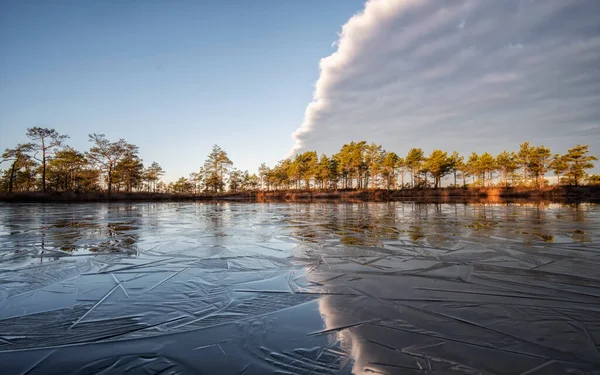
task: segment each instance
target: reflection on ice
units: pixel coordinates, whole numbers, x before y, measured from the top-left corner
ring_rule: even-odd
[[[0,352],[0,373],[32,374],[97,372],[114,373],[194,373],[253,374],[276,373],[299,374],[424,374],[531,374],[598,373],[600,369],[600,246],[600,210],[598,206],[377,203],[329,204],[154,204],[0,205]]]

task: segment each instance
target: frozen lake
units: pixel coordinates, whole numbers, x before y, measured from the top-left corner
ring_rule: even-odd
[[[545,204],[424,204],[394,203],[170,203],[0,204],[0,374],[126,373],[131,374],[508,374],[600,374],[600,206]]]

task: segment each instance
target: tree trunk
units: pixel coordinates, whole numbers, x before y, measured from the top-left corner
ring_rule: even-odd
[[[46,151],[42,142],[42,190],[45,194],[46,190]]]
[[[111,194],[112,180],[112,164],[109,165],[108,174],[108,194]]]
[[[9,182],[9,193],[12,193],[13,189],[14,178],[16,171],[16,166],[18,159],[13,162],[10,175]]]
[[[31,174],[30,170],[28,166],[26,166],[26,177],[27,175],[26,182],[26,187],[27,191],[30,191],[31,189],[31,177],[30,179]]]

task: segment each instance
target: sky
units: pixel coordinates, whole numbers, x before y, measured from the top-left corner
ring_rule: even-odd
[[[526,139],[535,145],[543,144],[562,154],[577,143],[588,144],[595,155],[600,155],[600,2],[596,0],[506,0],[500,1],[372,0],[367,3],[364,11],[351,18],[343,27],[337,50],[320,61],[320,74],[313,99],[307,108],[303,122],[294,133],[296,143],[292,152],[316,149],[330,153],[339,148],[338,144],[360,139],[379,143],[404,156],[410,147],[421,147],[427,154],[436,148],[464,153],[489,151],[495,154],[506,148],[514,150]]]
[[[319,74],[318,59],[331,53],[341,27],[351,16],[362,9],[364,0],[295,1],[258,0],[222,1],[179,0],[175,1],[53,1],[5,0],[0,2],[0,151],[26,140],[26,129],[35,126],[49,127],[70,136],[68,143],[80,150],[89,150],[88,133],[103,133],[111,140],[122,138],[140,147],[140,155],[147,165],[156,160],[167,171],[166,181],[198,171],[214,144],[222,146],[238,169],[256,170],[262,161],[272,165],[284,158],[294,144],[291,134],[299,125]]]
[[[561,153],[578,143],[589,144],[591,152],[600,157],[600,2],[593,0],[426,0],[228,1],[15,1],[0,1],[0,150],[24,141],[27,127],[49,127],[71,136],[68,143],[81,150],[89,148],[87,133],[104,133],[111,140],[122,138],[139,146],[144,163],[158,162],[167,170],[167,182],[198,170],[214,143],[226,150],[237,168],[255,171],[262,161],[272,166],[279,160],[307,149],[334,154],[342,144],[356,139],[379,143],[402,156],[412,147],[421,147],[427,154],[436,148],[464,153],[515,149],[524,140],[548,146]]]

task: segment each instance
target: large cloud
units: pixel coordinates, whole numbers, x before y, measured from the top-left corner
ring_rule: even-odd
[[[330,153],[337,151],[342,144],[354,140],[374,141],[401,154],[414,145],[429,150],[436,148],[465,152],[487,150],[497,152],[505,148],[514,149],[523,139],[564,150],[577,143],[590,143],[593,152],[600,149],[600,2],[593,0],[450,1],[430,0],[369,0],[362,13],[355,15],[344,25],[335,52],[320,61],[320,76],[316,84],[313,101],[308,105],[302,125],[293,135],[296,141],[292,153],[309,149]]]

